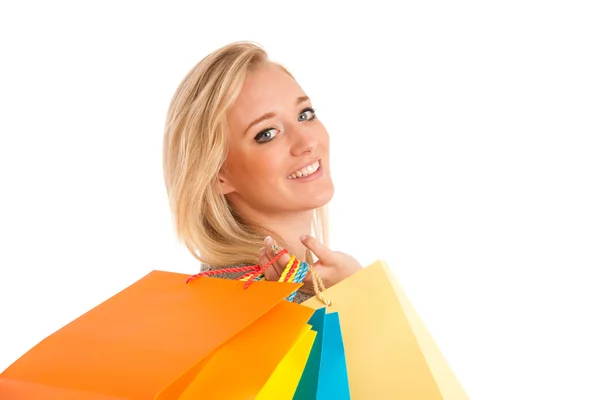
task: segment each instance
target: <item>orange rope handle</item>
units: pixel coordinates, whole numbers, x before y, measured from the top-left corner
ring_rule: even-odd
[[[186,284],[199,277],[204,276],[224,274],[228,273],[243,272],[248,272],[242,276],[244,277],[249,276],[250,278],[244,287],[247,288],[252,281],[257,277],[263,274],[266,269],[274,263],[284,254],[288,252],[287,249],[282,249],[277,255],[264,266],[256,265],[218,269],[214,270],[204,271],[191,276],[186,280]]]

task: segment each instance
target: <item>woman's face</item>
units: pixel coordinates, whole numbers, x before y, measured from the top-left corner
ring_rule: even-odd
[[[227,114],[228,156],[220,176],[223,191],[242,214],[272,214],[310,210],[323,206],[331,200],[334,190],[329,167],[329,135],[313,110],[310,100],[295,80],[276,64],[268,63],[248,75],[237,100]]]

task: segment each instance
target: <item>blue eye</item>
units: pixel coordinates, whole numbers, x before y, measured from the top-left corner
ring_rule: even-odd
[[[311,108],[305,108],[300,114],[298,118],[299,122],[312,120],[316,118],[315,109]]]
[[[265,130],[264,130],[257,134],[254,139],[259,143],[265,143],[274,139],[277,135],[276,128],[270,128]]]
[[[266,143],[273,140],[280,133],[277,128],[268,128],[255,135],[254,139],[258,144]],[[305,122],[310,121],[316,119],[315,109],[308,107],[303,110],[298,117],[298,122]]]

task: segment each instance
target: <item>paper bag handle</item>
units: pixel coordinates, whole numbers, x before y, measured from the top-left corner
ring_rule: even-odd
[[[322,292],[326,290],[324,283],[314,267],[304,261],[300,262],[294,255],[290,255],[290,259],[279,279],[278,282],[293,282],[297,283],[302,282],[307,272],[310,272],[316,297],[327,306],[331,306],[331,302],[323,296]],[[264,271],[273,264],[284,254],[288,253],[287,249],[274,248],[275,253],[275,257],[263,266],[258,265],[254,265],[239,267],[234,267],[205,271],[199,273],[191,276],[186,280],[186,284],[201,276],[215,275],[231,273],[247,272],[237,279],[246,282],[243,289],[247,289],[253,282],[264,278]],[[287,299],[291,301],[296,294],[294,291]]]

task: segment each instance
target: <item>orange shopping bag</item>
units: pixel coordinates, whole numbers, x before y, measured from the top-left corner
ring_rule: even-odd
[[[186,275],[160,271],[153,271],[135,283],[44,339],[0,374],[0,399],[62,399],[110,400],[155,399],[159,400],[187,398],[252,398],[262,391],[284,384],[293,386],[298,380],[314,339],[307,324],[314,311],[310,308],[285,301],[302,284],[269,282],[256,282],[244,290],[244,282],[203,277],[186,284]],[[226,395],[219,397],[219,386],[206,384],[206,377],[224,376],[243,363],[254,366],[246,370],[244,376],[220,380]],[[278,343],[266,345],[266,332],[276,335]],[[261,341],[259,349],[244,347],[256,342]],[[234,394],[230,389],[234,384],[238,389]],[[230,397],[241,393],[244,397]],[[282,370],[290,372],[282,375]]]

